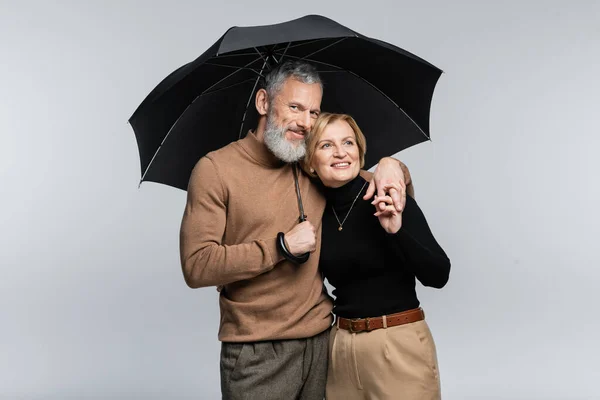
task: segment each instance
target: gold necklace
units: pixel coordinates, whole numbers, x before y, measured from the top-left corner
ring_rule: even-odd
[[[348,217],[356,201],[362,192],[367,183],[368,182],[365,182],[358,193],[353,202],[349,210],[341,223],[334,208],[332,204],[332,209],[335,217],[339,225],[338,230],[338,231],[342,231],[343,229],[343,225]]]

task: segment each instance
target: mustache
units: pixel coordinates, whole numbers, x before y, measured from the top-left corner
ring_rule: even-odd
[[[285,129],[296,133],[300,133],[307,134],[310,132],[307,129],[295,127],[289,126]]]
[[[275,119],[273,115],[267,115],[267,127],[271,127],[278,130],[283,135],[286,131],[290,131],[303,134],[305,136],[311,133],[309,129],[299,127],[293,122],[287,125],[279,125]]]

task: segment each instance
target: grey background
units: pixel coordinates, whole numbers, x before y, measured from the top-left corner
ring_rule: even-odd
[[[186,288],[179,266],[178,233],[186,193],[150,182],[137,187],[140,174],[137,147],[127,119],[148,92],[168,73],[203,52],[231,25],[271,24],[312,13],[325,15],[364,34],[389,41],[423,57],[445,70],[434,95],[431,124],[433,140],[398,154],[411,168],[419,201],[438,239],[450,256],[454,266],[448,286],[440,291],[420,288],[419,293],[438,346],[444,399],[600,399],[598,360],[599,213],[598,162],[599,136],[600,2],[367,1],[242,2],[86,1],[0,1],[0,253],[0,399],[218,399],[217,290]]]

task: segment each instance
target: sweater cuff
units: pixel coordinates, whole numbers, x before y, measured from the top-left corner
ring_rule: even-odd
[[[273,239],[268,239],[262,241],[264,242],[272,262],[272,264],[270,265],[274,266],[285,259],[281,253],[279,251],[277,247],[277,238],[271,238]]]

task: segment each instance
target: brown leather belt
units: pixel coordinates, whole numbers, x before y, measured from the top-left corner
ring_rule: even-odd
[[[338,328],[350,331],[351,333],[368,332],[374,330],[379,329],[384,327],[384,316],[380,317],[349,319],[338,317],[336,324]],[[386,323],[385,327],[391,327],[415,322],[423,320],[425,318],[423,310],[420,307],[415,309],[410,310],[385,316]]]

